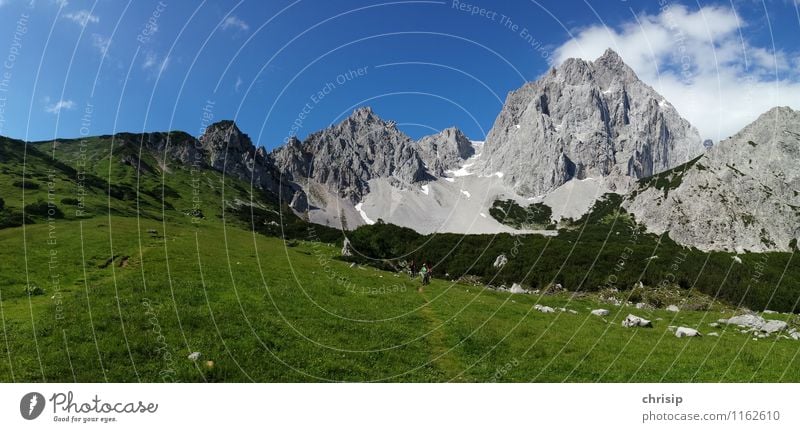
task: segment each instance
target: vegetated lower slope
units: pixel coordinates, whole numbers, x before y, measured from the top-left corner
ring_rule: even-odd
[[[308,224],[296,216],[278,196],[250,185],[247,181],[220,172],[214,169],[171,160],[168,155],[147,147],[143,143],[155,135],[176,153],[195,144],[195,139],[181,131],[161,134],[123,134],[27,144],[20,141],[0,137],[0,197],[3,201],[0,211],[0,227],[22,226],[23,216],[27,224],[46,223],[50,220],[78,220],[100,216],[124,216],[164,222],[196,223],[202,220],[225,220],[230,224],[238,224],[262,233],[287,237],[305,236]],[[339,231],[319,226],[318,233],[325,242],[339,242],[342,236]]]
[[[598,201],[590,212],[577,221],[562,224],[556,237],[505,234],[474,236],[451,234],[420,235],[410,230],[382,223],[358,228],[349,236],[357,253],[353,260],[391,268],[403,260],[427,261],[434,265],[434,274],[451,278],[469,275],[478,276],[483,283],[509,286],[515,282],[532,289],[545,289],[558,283],[568,290],[590,292],[610,288],[629,290],[640,283],[649,288],[670,287],[698,291],[730,303],[760,310],[800,311],[800,274],[792,253],[737,254],[721,252],[706,252],[678,245],[667,234],[659,236],[647,233],[621,206],[622,196],[607,193],[605,199]],[[494,268],[495,259],[501,255],[508,257],[508,263],[502,268]]]
[[[798,341],[775,338],[754,340],[736,328],[713,328],[710,324],[733,315],[733,310],[667,312],[601,304],[591,297],[516,295],[436,279],[419,294],[419,279],[336,260],[340,249],[319,242],[285,241],[206,219],[198,225],[112,216],[56,223],[58,259],[53,266],[48,224],[0,230],[4,270],[0,276],[3,336],[0,340],[0,382],[144,381],[221,382],[387,381],[628,382],[799,381]],[[677,324],[720,336],[678,340],[668,327]],[[626,329],[619,324],[629,312],[653,320],[654,328]],[[577,312],[544,314],[532,309],[536,303]],[[28,296],[21,288],[26,283],[41,285],[45,294]],[[588,313],[599,306],[611,311],[606,320]],[[50,271],[59,273],[57,286],[50,280]],[[195,351],[201,354],[197,362],[186,358]],[[781,320],[796,320],[786,315],[771,315]]]

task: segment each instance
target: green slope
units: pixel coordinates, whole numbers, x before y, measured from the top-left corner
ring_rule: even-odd
[[[707,312],[638,311],[632,308],[599,305],[593,297],[574,299],[564,296],[511,295],[437,279],[421,294],[415,279],[335,260],[338,248],[315,242],[287,242],[219,224],[183,225],[116,217],[57,223],[58,258],[50,269],[49,226],[42,224],[0,231],[0,241],[6,250],[26,252],[5,255],[2,277],[2,352],[0,356],[0,381],[271,381],[493,381],[797,381],[800,377],[799,342],[773,338],[755,341],[735,328],[713,330],[708,324],[733,313],[716,307]],[[690,325],[704,332],[719,331],[722,336],[679,340],[668,331],[667,325]],[[657,321],[653,329],[627,330],[618,324],[629,311]],[[544,314],[531,309],[535,303],[572,308],[579,313]],[[22,292],[26,282],[44,287],[45,295],[29,297]],[[601,306],[611,310],[608,322],[589,314],[589,310]],[[197,364],[186,357],[193,350],[203,353]],[[59,275],[58,287],[47,277],[52,270]],[[214,360],[214,368],[205,368],[204,360]]]

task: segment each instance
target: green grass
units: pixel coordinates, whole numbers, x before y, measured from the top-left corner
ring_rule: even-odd
[[[755,341],[730,328],[720,338],[678,339],[668,332],[667,325],[688,325],[706,332],[714,330],[706,324],[731,315],[731,311],[691,312],[639,311],[632,308],[600,305],[592,298],[571,299],[567,296],[511,295],[435,279],[423,293],[417,293],[418,280],[336,260],[337,248],[321,243],[299,241],[291,248],[285,241],[214,223],[192,226],[116,217],[56,222],[57,246],[47,245],[49,227],[43,224],[0,231],[0,241],[6,249],[25,253],[5,254],[2,278],[3,347],[0,359],[0,381],[268,381],[592,381],[798,381],[800,377],[800,345],[795,341],[770,339]],[[653,329],[629,330],[618,324],[629,311],[656,321]],[[572,308],[580,313],[544,314],[531,309],[535,303]],[[57,289],[48,278],[51,248],[59,251],[53,269],[60,277]],[[186,358],[194,350],[216,363],[211,370]],[[28,297],[22,290],[30,282],[45,288],[45,295]],[[601,306],[612,310],[608,322],[590,315],[588,310]],[[497,373],[505,364],[517,364],[502,374]],[[148,228],[159,230],[156,238],[147,233]]]

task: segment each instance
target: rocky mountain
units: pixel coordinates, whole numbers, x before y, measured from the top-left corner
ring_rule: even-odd
[[[358,203],[369,190],[369,180],[377,178],[388,178],[400,187],[431,179],[414,141],[396,128],[395,123],[382,120],[368,106],[356,110],[343,122],[312,134],[304,141],[295,140],[273,151],[272,156],[279,171],[303,187],[322,186],[326,191],[347,199],[353,204]]]
[[[472,143],[458,128],[452,127],[444,130],[437,134],[424,137],[417,142],[418,151],[426,167],[431,174],[437,177],[445,176],[446,171],[458,169],[464,162],[475,154],[475,151]]]
[[[717,144],[704,155],[682,166],[640,182],[637,189],[632,191],[623,206],[651,231],[658,233],[669,232],[669,236],[676,242],[706,250],[786,251],[800,236],[800,151],[800,113],[787,107],[778,107],[767,112],[734,136]]]
[[[552,69],[538,81],[532,82],[509,94],[502,110],[486,139],[481,170],[486,175],[497,173],[520,194],[531,196],[545,195],[570,180],[604,177],[610,190],[625,190],[633,179],[647,177],[686,162],[705,151],[698,132],[657,92],[641,81],[614,51],[608,50],[594,62],[570,58],[560,66]]]
[[[233,121],[226,120],[209,125],[196,145],[202,153],[199,157],[200,163],[228,175],[250,182],[256,187],[279,195],[282,201],[294,203],[296,211],[304,211],[306,202],[303,191],[283,175],[270,155],[261,147],[255,147],[248,135],[244,134]]]

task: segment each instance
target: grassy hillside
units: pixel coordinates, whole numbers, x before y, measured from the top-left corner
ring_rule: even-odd
[[[311,381],[324,380],[453,381],[799,381],[800,373],[799,342],[773,338],[755,341],[737,329],[713,329],[707,325],[733,312],[719,309],[675,313],[600,305],[612,311],[607,321],[588,313],[599,304],[591,297],[513,295],[436,279],[423,293],[417,293],[418,280],[336,260],[337,248],[316,242],[288,242],[217,224],[185,225],[112,217],[57,223],[57,261],[51,258],[47,224],[0,230],[0,241],[6,250],[2,275],[2,350],[0,357],[0,381]],[[667,330],[668,325],[689,325],[704,332],[721,331],[721,337],[677,339]],[[629,311],[655,320],[655,328],[634,330],[621,327],[620,322]],[[535,303],[574,309],[577,313],[543,314],[531,308]],[[43,287],[44,295],[28,296],[22,291],[26,283]],[[203,353],[199,363],[186,358],[194,350]],[[58,286],[47,276],[57,272]],[[205,366],[206,359],[214,362],[213,369]]]

